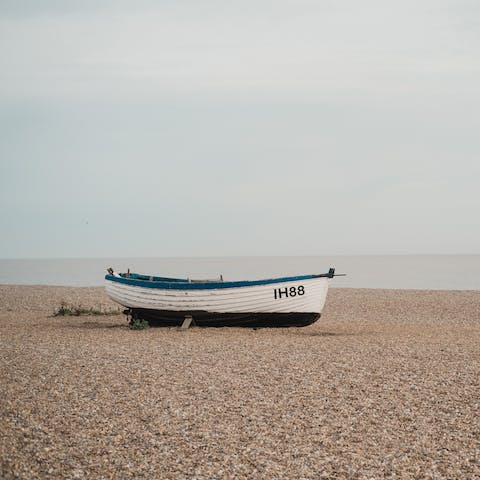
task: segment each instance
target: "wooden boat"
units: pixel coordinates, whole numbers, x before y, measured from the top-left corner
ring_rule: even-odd
[[[146,319],[150,324],[167,325],[181,325],[187,319],[200,326],[231,326],[272,327],[305,326],[314,323],[320,316],[325,302],[330,280],[335,276],[335,271],[332,267],[328,273],[287,277],[262,280],[240,281],[223,281],[222,277],[215,280],[195,280],[150,276],[133,273],[116,273],[111,268],[105,277],[107,294],[114,301],[126,307],[125,313],[133,319]]]

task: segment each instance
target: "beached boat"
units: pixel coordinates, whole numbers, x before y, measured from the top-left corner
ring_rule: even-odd
[[[223,281],[222,277],[215,280],[195,280],[150,276],[132,273],[116,273],[111,268],[105,277],[107,294],[114,301],[126,307],[125,313],[133,319],[146,319],[150,324],[173,325],[181,325],[188,321],[200,326],[237,326],[268,327],[305,326],[316,321],[320,316],[325,302],[330,280],[334,277],[335,271],[332,267],[328,273],[287,277],[262,280],[240,281]]]

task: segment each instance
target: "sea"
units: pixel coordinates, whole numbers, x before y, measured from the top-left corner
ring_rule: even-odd
[[[111,267],[118,272],[130,272],[161,276],[198,279],[218,278],[221,274],[225,281],[260,279],[308,274],[326,273],[333,266],[338,274],[344,274],[333,279],[331,287],[346,288],[465,290],[480,290],[480,255],[351,255],[325,256],[260,256],[238,257],[168,257],[140,258],[68,258],[46,259],[0,259],[0,284],[25,284],[76,286],[98,286],[103,285],[107,267]]]

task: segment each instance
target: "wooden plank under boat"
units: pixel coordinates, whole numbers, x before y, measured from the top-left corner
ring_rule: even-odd
[[[136,319],[146,319],[150,324],[165,325],[181,325],[187,316],[193,317],[194,324],[201,326],[234,326],[269,327],[307,326],[319,319],[324,305],[330,280],[336,275],[332,267],[328,273],[277,278],[264,280],[236,281],[211,280],[195,281],[186,279],[151,276],[133,273],[116,273],[111,268],[105,278],[107,295],[114,301],[126,307],[125,313]]]

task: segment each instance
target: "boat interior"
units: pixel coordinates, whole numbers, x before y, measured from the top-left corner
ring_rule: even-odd
[[[224,281],[222,274],[218,278],[210,279],[199,279],[185,278],[187,279],[177,278],[163,277],[143,275],[144,274],[131,273],[129,270],[125,273],[118,273],[113,271],[113,269],[108,269],[108,273],[114,276],[124,278],[147,281],[155,282],[184,283],[216,283]]]

